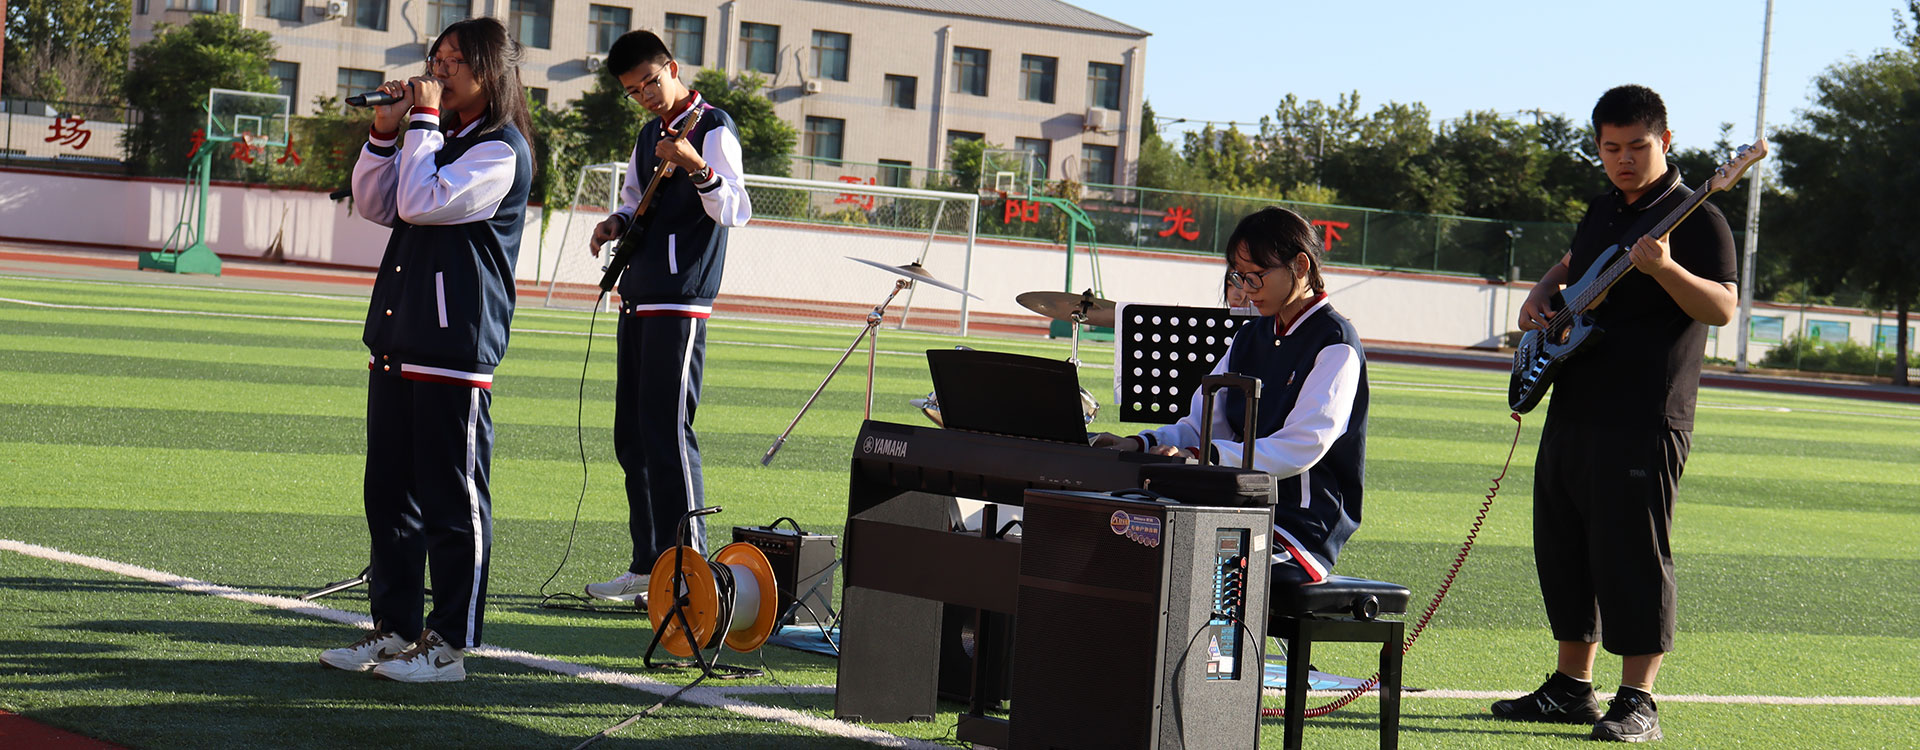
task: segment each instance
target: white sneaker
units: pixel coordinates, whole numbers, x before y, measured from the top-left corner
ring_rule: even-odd
[[[594,598],[612,601],[637,602],[643,609],[646,605],[646,594],[650,581],[650,576],[633,573],[628,571],[608,582],[591,584],[585,587],[586,594]]]
[[[324,666],[355,672],[371,669],[379,664],[400,654],[408,645],[404,639],[393,633],[374,630],[368,632],[362,639],[346,647],[326,650],[321,653],[319,659]]]
[[[428,629],[422,631],[422,636],[398,655],[379,664],[372,670],[375,676],[402,682],[443,682],[462,681],[465,676],[462,650],[451,645],[435,632]]]

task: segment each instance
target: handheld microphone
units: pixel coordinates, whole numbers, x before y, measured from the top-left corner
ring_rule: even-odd
[[[385,91],[374,91],[363,94],[347,97],[344,102],[348,105],[358,107],[369,107],[390,104],[401,98]]]

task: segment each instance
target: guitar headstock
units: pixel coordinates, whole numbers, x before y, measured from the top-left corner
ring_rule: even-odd
[[[1768,152],[1767,144],[1763,137],[1753,144],[1741,147],[1731,159],[1716,169],[1714,176],[1708,180],[1707,187],[1709,192],[1717,192],[1727,190],[1734,186],[1750,166],[1764,158]]]

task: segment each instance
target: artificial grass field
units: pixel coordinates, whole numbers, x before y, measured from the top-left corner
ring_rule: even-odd
[[[154,569],[261,594],[291,596],[361,569],[367,548],[360,502],[366,355],[358,340],[365,296],[222,290],[151,274],[138,285],[0,276],[0,482],[0,537]],[[1920,406],[1706,388],[1675,522],[1681,631],[1658,684],[1669,747],[1920,747]],[[656,695],[475,655],[464,684],[407,686],[319,668],[315,655],[360,635],[343,624],[0,550],[0,709],[128,747],[568,747],[657,700]],[[539,309],[525,299],[493,392],[495,547],[485,639],[489,644],[678,685],[693,673],[640,669],[649,632],[642,617],[537,609],[541,584],[561,561],[582,477],[574,426],[587,315]],[[840,533],[851,444],[860,420],[863,368],[850,361],[767,469],[758,462],[858,328],[724,319],[712,321],[699,430],[716,546],[730,541],[729,528],[790,516],[811,531]],[[1365,523],[1344,552],[1339,572],[1405,583],[1422,607],[1456,551],[1513,434],[1504,404],[1505,374],[1374,363]],[[1452,595],[1404,664],[1408,687],[1523,694],[1552,669],[1552,651],[1531,568],[1529,487],[1543,408],[1528,417],[1510,475]],[[830,719],[833,661],[772,647],[728,660],[770,666],[770,677],[718,686],[747,709],[674,704],[595,747],[854,748],[868,743],[753,714],[754,704]],[[548,590],[573,591],[619,572],[628,552],[620,472],[611,455],[612,318],[601,315],[588,376],[585,435],[591,482],[567,568]],[[1566,747],[1585,727],[1515,725],[1486,718],[1486,699],[1409,696],[1403,703],[1402,742],[1412,748]],[[921,351],[956,344],[1064,358],[1067,343],[882,331],[874,417],[923,425],[908,400],[931,390]],[[1377,703],[1369,698],[1306,725],[1313,747],[1374,748]],[[1365,678],[1375,653],[1366,646],[1327,644],[1314,649],[1318,668]],[[952,744],[953,703],[934,723],[878,725],[907,745]],[[1801,705],[1745,699],[1705,703],[1680,696],[1903,698],[1901,705]],[[1083,385],[1110,401],[1110,345],[1083,346]],[[365,614],[363,588],[318,603]],[[1619,659],[1602,654],[1596,685],[1611,693]],[[1280,747],[1280,722],[1267,720],[1261,747]],[[1128,432],[1107,410],[1095,428]]]

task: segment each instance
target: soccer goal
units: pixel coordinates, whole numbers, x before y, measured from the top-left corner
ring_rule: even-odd
[[[979,206],[978,194],[892,187],[853,177],[841,182],[749,175],[745,179],[754,214],[747,226],[730,229],[726,270],[716,308],[721,313],[859,322],[904,276],[850,259],[860,259],[891,267],[917,264],[924,275],[963,290],[969,288]],[[602,262],[586,252],[593,225],[610,213],[625,177],[625,163],[583,167],[576,183],[575,200],[562,223],[545,302],[549,306],[589,310],[597,294]],[[887,309],[889,326],[964,335],[968,328],[969,297],[922,282],[901,293]]]

